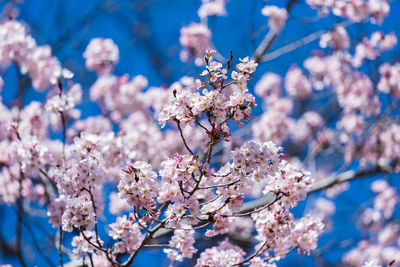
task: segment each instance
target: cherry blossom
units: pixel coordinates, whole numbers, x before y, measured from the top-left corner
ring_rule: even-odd
[[[179,229],[174,231],[174,234],[169,242],[169,244],[173,249],[164,249],[164,252],[167,253],[169,259],[178,261],[182,262],[183,258],[192,258],[193,254],[197,252],[197,250],[193,245],[195,242],[194,235],[195,231],[189,228],[190,229]]]
[[[155,203],[154,197],[158,196],[155,191],[156,187],[156,180],[157,176],[155,172],[152,170],[150,165],[144,162],[138,161],[122,170],[122,175],[119,185],[118,183],[119,195],[122,199],[127,199],[128,204],[132,206],[137,206],[140,208],[150,209],[154,207]]]
[[[130,266],[144,249],[157,247],[171,264],[188,264],[196,262],[195,266],[275,266],[290,253],[310,255],[325,241],[321,236],[335,228],[335,219],[340,211],[340,194],[350,188],[353,179],[371,177],[361,185],[370,185],[371,200],[358,207],[355,225],[361,232],[360,239],[342,255],[343,264],[354,266],[397,266],[400,261],[400,226],[396,218],[400,198],[392,178],[400,169],[400,127],[398,118],[400,91],[400,66],[390,51],[398,44],[395,32],[384,33],[379,27],[390,12],[388,0],[307,0],[305,8],[318,9],[318,19],[331,13],[347,20],[293,42],[279,39],[290,16],[297,23],[304,18],[291,13],[296,1],[290,1],[285,8],[269,5],[254,11],[261,19],[269,18],[266,27],[249,27],[254,54],[236,57],[236,51],[221,49],[221,38],[214,23],[215,18],[229,32],[224,21],[230,9],[227,0],[202,0],[197,13],[199,22],[181,22],[179,42],[182,50],[173,45],[167,52],[168,56],[155,65],[161,79],[142,75],[146,69],[138,56],[138,73],[113,71],[120,59],[118,43],[108,38],[93,38],[79,53],[86,65],[82,73],[72,60],[58,59],[59,49],[55,43],[39,45],[41,37],[24,22],[15,20],[18,13],[18,0],[5,4],[0,23],[0,92],[8,97],[0,98],[0,202],[16,211],[16,241],[11,247],[24,267],[37,262],[23,255],[28,253],[24,234],[30,234],[35,242],[29,223],[37,214],[46,216],[56,241],[59,264],[105,266]],[[166,75],[167,60],[179,54],[186,68],[194,58],[195,67],[183,69],[181,78]],[[303,55],[305,60],[276,65],[266,63],[308,45],[312,53]],[[357,42],[347,19],[358,24],[366,22],[376,24],[368,37],[361,32]],[[17,96],[9,101],[10,79],[15,69]],[[91,116],[86,108],[89,101],[98,106],[98,114]],[[94,71],[93,80],[81,78],[89,71]],[[297,206],[315,191],[317,196]],[[226,46],[236,47],[229,41]],[[33,88],[35,96],[30,98]],[[319,37],[319,44],[313,43]]]
[[[379,90],[385,93],[389,93],[394,96],[398,98],[400,98],[400,83],[398,74],[400,71],[400,64],[397,63],[393,65],[389,65],[388,63],[383,63],[379,68],[379,73],[381,74],[381,78],[378,85],[378,90]]]
[[[320,46],[325,49],[328,45],[338,50],[347,49],[350,47],[350,41],[349,36],[345,28],[341,26],[339,26],[325,34],[322,35],[320,41]]]
[[[128,219],[125,215],[121,217],[117,217],[116,222],[109,225],[111,229],[108,234],[114,239],[119,240],[114,246],[116,252],[118,253],[131,252],[138,248],[143,238],[144,238],[141,232],[141,225],[138,223],[132,223],[133,217],[131,214]]]
[[[87,69],[95,71],[99,74],[106,74],[110,73],[113,69],[115,64],[119,62],[119,50],[117,46],[112,39],[104,38],[96,38],[91,40],[86,49],[83,55],[86,61],[85,64]]]
[[[209,16],[223,16],[227,14],[225,7],[226,3],[230,0],[202,0],[202,4],[199,9],[198,12],[199,17],[202,18]]]
[[[388,15],[390,8],[388,2],[384,0],[370,0],[366,1],[362,0],[345,1],[337,0],[332,1],[312,0],[307,0],[306,3],[312,7],[318,9],[322,13],[329,13],[330,10],[337,16],[346,17],[354,21],[358,22],[367,17],[370,17],[371,22],[381,24],[386,16]]]
[[[311,89],[311,84],[305,75],[304,75],[302,70],[295,65],[292,65],[288,72],[287,73],[285,79],[285,88],[288,94],[292,96],[298,97],[300,99],[304,99],[308,97],[311,93],[312,87]]]
[[[201,253],[199,258],[195,266],[224,266],[228,266],[236,264],[242,261],[245,254],[245,252],[239,247],[231,244],[228,240],[223,240],[218,246],[206,249],[205,251]]]
[[[195,61],[197,65],[201,65],[203,63],[201,58],[206,51],[210,46],[211,32],[206,25],[199,23],[191,23],[189,26],[181,28],[180,33],[180,37],[179,41],[184,49],[180,54],[180,56],[183,61],[187,61],[189,58],[193,57],[197,60]]]
[[[280,8],[276,6],[265,6],[261,11],[261,13],[265,16],[269,17],[268,25],[271,29],[271,30],[275,32],[279,32],[283,28],[288,17],[288,14],[286,10],[282,8]]]

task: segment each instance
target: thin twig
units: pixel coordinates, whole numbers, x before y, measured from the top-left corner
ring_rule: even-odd
[[[177,126],[179,130],[181,137],[186,148],[190,153],[190,154],[194,156],[195,155],[191,149],[189,147],[187,143],[183,134],[183,132],[181,128],[179,120],[175,120],[177,124]]]

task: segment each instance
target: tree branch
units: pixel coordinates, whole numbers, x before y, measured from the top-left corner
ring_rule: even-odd
[[[320,37],[328,31],[338,26],[347,27],[355,23],[349,20],[346,20],[339,23],[333,25],[330,29],[326,30],[321,30],[310,34],[306,36],[301,39],[289,44],[275,50],[261,57],[260,62],[261,63],[263,63],[274,59],[277,58],[282,55],[293,51],[302,46],[308,44],[312,42]]]
[[[317,192],[331,187],[337,184],[351,180],[365,177],[370,176],[375,174],[390,173],[393,169],[389,166],[382,167],[378,166],[374,168],[369,170],[354,171],[354,170],[347,171],[339,174],[335,174],[325,179],[315,182],[312,188],[308,193],[309,194]],[[275,197],[274,193],[271,192],[266,194],[263,198],[245,203],[240,213],[250,212],[258,208],[269,204],[274,201]]]
[[[387,166],[383,167],[378,165],[377,167],[367,170],[356,171],[352,170],[348,171],[338,174],[332,175],[331,177],[315,182],[312,189],[307,193],[309,194],[317,192],[331,187],[337,184],[355,179],[366,177],[376,174],[382,174],[389,173],[393,170],[391,166]],[[277,196],[275,193],[269,192],[262,198],[244,203],[243,207],[238,214],[241,215],[249,215],[253,213],[260,208],[267,207],[277,200]],[[168,229],[161,229],[152,234],[155,239],[172,233],[172,231]]]
[[[272,31],[270,30],[258,47],[257,47],[255,52],[254,53],[253,57],[255,61],[255,62],[259,63],[263,55],[271,46],[273,42],[277,37],[279,33],[279,32]],[[286,10],[288,14],[289,13],[293,6],[297,1],[298,0],[290,0],[286,6]]]

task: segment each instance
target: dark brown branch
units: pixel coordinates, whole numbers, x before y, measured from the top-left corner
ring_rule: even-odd
[[[62,251],[63,241],[63,230],[61,225],[59,228],[59,249],[58,247],[59,256],[60,266],[62,267],[64,266],[63,261],[63,255]]]
[[[251,255],[247,258],[241,262],[240,262],[236,264],[232,265],[232,267],[235,266],[241,266],[246,263],[248,262],[259,255],[264,249],[267,245],[268,244],[268,240],[266,240],[263,244],[255,253]]]
[[[187,143],[183,134],[182,127],[181,129],[180,122],[177,120],[175,120],[177,124],[177,126],[179,130],[182,140],[186,148],[190,153],[190,154],[194,156],[195,155],[191,149],[189,147]]]
[[[140,245],[129,257],[122,265],[123,266],[130,266],[138,254],[141,249],[142,248],[144,247],[146,243],[152,239],[154,233],[156,232],[164,226],[167,221],[167,219],[164,219],[161,223],[154,227],[148,235],[146,235],[146,236]]]
[[[17,240],[16,247],[16,253],[19,260],[22,266],[26,267],[27,265],[24,259],[21,246],[22,246],[22,223],[23,217],[22,219],[23,208],[21,194],[20,195],[17,200],[18,211],[17,212],[17,221],[16,236]],[[22,187],[21,183],[20,186],[21,187]]]

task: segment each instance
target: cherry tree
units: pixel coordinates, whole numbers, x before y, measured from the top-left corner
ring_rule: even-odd
[[[375,198],[359,207],[355,225],[363,235],[340,259],[348,266],[400,266],[400,226],[395,214],[399,199],[396,188],[387,177],[400,172],[400,126],[399,122],[400,64],[384,60],[381,54],[394,49],[398,42],[394,32],[375,31],[357,41],[346,29],[354,24],[367,24],[379,28],[389,14],[392,3],[385,0],[306,0],[301,3],[321,18],[331,16],[340,19],[335,24],[271,51],[274,42],[282,36],[286,25],[292,18],[292,10],[300,1],[290,0],[283,6],[269,2],[254,11],[264,17],[264,36],[257,38],[253,53],[243,57],[237,56],[234,50],[222,51],[212,42],[216,33],[209,24],[216,16],[229,17],[228,0],[202,0],[193,21],[180,27],[180,61],[196,66],[196,75],[186,75],[163,86],[155,85],[143,75],[119,75],[115,69],[123,55],[115,41],[104,37],[93,38],[80,53],[84,61],[84,72],[95,72],[96,80],[86,88],[86,81],[79,81],[79,70],[70,69],[56,57],[52,48],[35,37],[33,25],[29,26],[18,15],[21,1],[11,1],[4,6],[0,27],[0,61],[3,72],[15,68],[17,95],[13,101],[0,103],[0,204],[12,207],[16,214],[13,239],[2,242],[2,252],[17,258],[21,266],[35,265],[37,256],[50,266],[133,266],[138,256],[149,249],[158,250],[172,266],[278,266],[287,255],[306,254],[325,265],[321,252],[333,246],[318,240],[335,226],[335,198],[350,187],[354,179],[373,177],[369,184]],[[307,55],[306,60],[293,63],[282,77],[273,70],[256,74],[262,65],[308,45],[314,41],[319,42],[319,50]],[[35,237],[35,217],[50,226],[41,229],[48,250]],[[93,116],[81,116],[89,101],[99,106],[99,113]],[[319,196],[306,204],[311,206],[302,213],[294,212],[297,205],[308,200],[312,194]],[[24,99],[28,91],[41,95],[41,101]],[[168,72],[162,63],[153,62],[164,76]],[[10,90],[7,81],[0,80],[3,91]]]

